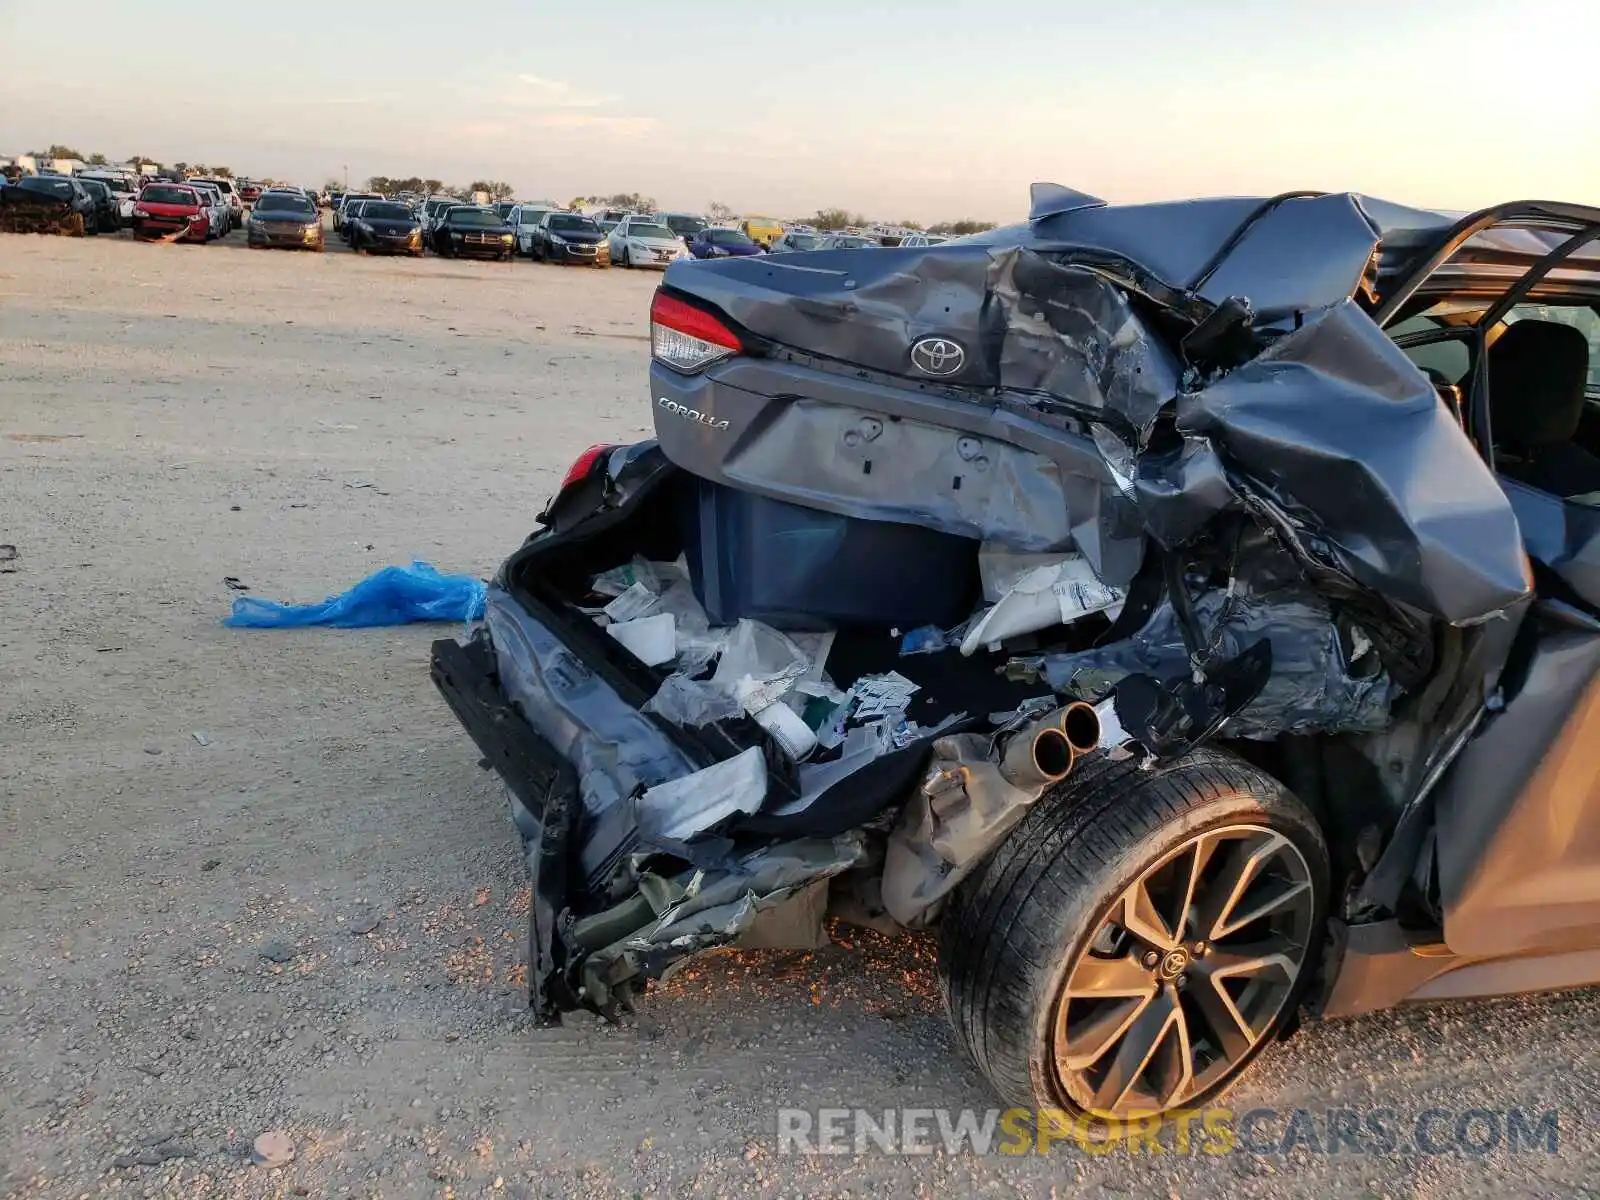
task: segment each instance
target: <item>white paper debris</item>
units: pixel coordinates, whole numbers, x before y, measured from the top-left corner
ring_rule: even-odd
[[[817,736],[792,709],[781,701],[754,713],[754,719],[772,736],[791,759],[798,761],[815,749],[818,743]]]
[[[1106,609],[1119,603],[1123,593],[1091,577],[1087,580],[1067,578],[1056,579],[1051,589],[1058,601],[1061,623],[1067,624],[1083,616]]]
[[[641,557],[636,557],[632,562],[603,572],[594,579],[592,586],[595,592],[604,595],[619,596],[636,584],[642,584],[653,594],[660,591],[660,583],[654,568],[649,562]]]
[[[660,598],[641,582],[636,582],[606,605],[603,611],[614,622],[627,622],[650,614],[660,603]]]
[[[676,656],[675,633],[675,619],[670,612],[617,623],[606,627],[608,633],[647,666],[658,666],[670,661]]]
[[[765,799],[768,779],[765,761],[759,749],[752,747],[735,756],[694,773],[660,784],[645,791],[638,800],[638,816],[641,829],[655,836],[682,842],[715,825],[736,812],[751,814],[757,811]]]
[[[1126,596],[1122,590],[1102,584],[1082,555],[1073,554],[1054,557],[1056,561],[1027,570],[998,602],[970,624],[959,649],[963,655],[970,655],[981,647],[995,648],[1007,638],[1074,621],[1088,615],[1120,605]]]
[[[984,600],[993,603],[1015,588],[1022,579],[1041,567],[1057,567],[1066,559],[1079,556],[1074,554],[1057,552],[1047,553],[1026,553],[1013,551],[997,543],[983,543],[978,550],[978,562]]]
[[[857,702],[853,716],[861,720],[898,715],[904,712],[912,696],[920,687],[896,671],[880,676],[865,676],[857,680],[851,690]]]

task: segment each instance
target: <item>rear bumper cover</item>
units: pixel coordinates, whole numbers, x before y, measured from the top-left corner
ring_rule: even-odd
[[[579,1006],[562,976],[565,959],[556,927],[557,918],[567,905],[567,870],[573,821],[578,804],[578,783],[575,769],[519,715],[498,687],[494,652],[482,635],[466,645],[447,638],[432,645],[431,673],[434,683],[484,757],[484,765],[497,771],[515,799],[514,814],[524,848],[531,882],[529,988],[531,1006],[540,1020],[554,1019],[559,1012]]]

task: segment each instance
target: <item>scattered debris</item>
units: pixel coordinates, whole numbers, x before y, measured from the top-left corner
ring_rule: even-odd
[[[225,576],[222,581],[228,589],[236,591],[250,591],[249,585],[245,584],[240,578],[232,576]]]
[[[287,1165],[295,1158],[295,1150],[292,1141],[285,1133],[278,1131],[268,1131],[257,1136],[253,1143],[252,1161],[259,1165],[270,1169]]]
[[[926,625],[910,631],[902,636],[900,646],[900,655],[906,656],[938,652],[948,648],[951,642],[945,631],[934,625]]]
[[[192,736],[198,745],[202,747],[206,747],[210,745],[212,740],[206,731],[193,731]]]
[[[278,628],[323,625],[342,628],[388,626],[425,621],[471,621],[483,616],[486,585],[473,577],[441,574],[427,562],[415,561],[409,567],[389,566],[375,572],[346,591],[328,597],[320,603],[300,605],[287,604],[245,596],[237,598],[223,624],[238,628]]]
[[[213,871],[220,866],[222,860],[214,858],[205,860],[201,865],[199,869],[203,872],[209,872]]]
[[[296,956],[298,950],[290,943],[276,938],[263,944],[259,949],[258,954],[262,958],[275,963],[283,964],[292,961]]]
[[[648,666],[656,666],[670,661],[676,656],[675,635],[675,620],[671,612],[615,623],[607,626],[607,633],[621,643],[643,663]]]
[[[348,488],[357,489],[374,488],[376,485],[368,481],[357,479],[358,480],[347,481],[344,486]]]
[[[1125,591],[1102,584],[1082,554],[1057,555],[1014,555],[1011,559],[1044,560],[1008,580],[995,605],[970,624],[960,647],[962,655],[971,655],[980,647],[997,648],[1005,639],[1059,625],[1068,625],[1090,614],[1118,608],[1125,598]],[[984,578],[986,593],[993,578],[992,573]]]
[[[347,925],[350,934],[356,936],[363,936],[372,932],[381,924],[382,918],[380,913],[372,909],[357,910],[348,918]]]

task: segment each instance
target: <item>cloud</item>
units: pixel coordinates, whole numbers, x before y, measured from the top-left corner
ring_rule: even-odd
[[[506,103],[525,107],[575,109],[600,107],[615,102],[617,97],[581,91],[565,82],[546,79],[533,74],[524,73],[516,76],[508,94],[504,98]]]
[[[469,140],[483,140],[498,141],[503,139],[513,132],[512,127],[500,122],[472,122],[460,126],[457,131],[460,137]]]
[[[549,128],[564,129],[593,130],[621,138],[638,138],[650,132],[659,124],[657,118],[644,116],[605,115],[571,112],[548,113],[539,119],[539,124]]]

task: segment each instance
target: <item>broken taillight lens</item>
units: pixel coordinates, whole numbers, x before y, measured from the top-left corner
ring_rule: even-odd
[[[693,373],[723,359],[740,353],[743,347],[737,335],[714,316],[658,290],[651,305],[651,331],[652,355],[655,360],[678,371]]]
[[[565,490],[569,485],[587,478],[597,461],[614,447],[609,444],[599,444],[588,447],[573,463],[568,469],[562,481],[560,490]]]

